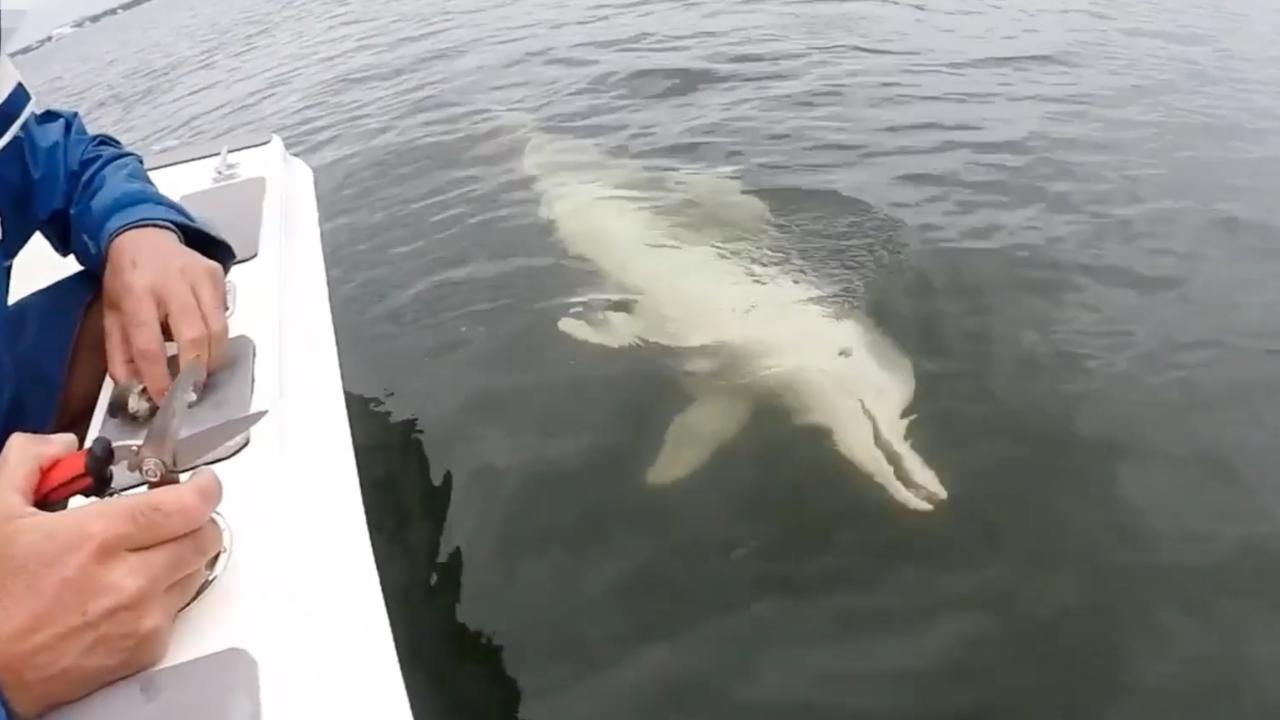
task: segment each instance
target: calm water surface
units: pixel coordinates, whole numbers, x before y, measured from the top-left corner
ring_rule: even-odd
[[[1280,433],[1280,99],[1280,9],[1268,2],[1040,1],[939,2],[738,0],[366,2],[154,0],[18,58],[42,100],[83,110],[92,124],[150,150],[256,129],[273,130],[316,168],[344,378],[350,391],[386,401],[386,421],[415,418],[434,466],[455,473],[440,554],[458,546],[459,621],[501,646],[501,660],[458,650],[409,680],[421,717],[496,717],[483,700],[513,678],[525,718],[1269,718],[1280,712],[1280,493],[1275,446]],[[904,511],[844,463],[821,434],[764,411],[695,477],[657,492],[641,479],[671,418],[689,399],[661,356],[648,350],[611,352],[567,339],[554,324],[595,274],[564,255],[538,211],[509,122],[516,115],[629,156],[735,169],[745,184],[804,218],[789,259],[865,306],[916,361],[915,444],[948,484],[952,499],[928,516]],[[894,264],[847,264],[843,246],[868,204],[904,224]],[[390,455],[406,445],[360,431],[362,462],[390,480],[372,489],[418,503],[425,478]],[[425,609],[404,595],[391,598],[400,643],[426,642]],[[407,548],[383,543],[382,563],[424,587],[429,570]],[[490,675],[450,671],[453,663],[489,663]]]

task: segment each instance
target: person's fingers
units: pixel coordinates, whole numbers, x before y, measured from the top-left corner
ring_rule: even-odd
[[[185,368],[189,362],[197,358],[203,358],[208,364],[210,357],[209,331],[203,314],[192,289],[184,283],[173,283],[166,289],[163,301],[166,318],[174,339],[178,346],[179,368]]]
[[[226,289],[225,276],[220,266],[215,263],[198,264],[193,271],[192,288],[207,330],[209,347],[208,366],[210,370],[218,368],[224,359],[228,336],[228,325],[226,315]]]
[[[106,310],[104,314],[104,335],[108,372],[113,381],[118,385],[134,379],[135,370],[129,354],[127,339],[122,320],[118,313],[112,310]]]
[[[135,552],[135,558],[143,564],[145,576],[154,579],[164,587],[192,573],[202,570],[219,551],[222,544],[221,530],[210,520],[195,530],[175,539]]]
[[[105,533],[114,540],[114,544],[125,549],[138,550],[161,544],[193,532],[208,521],[212,512],[221,501],[222,487],[216,475],[207,469],[198,471],[187,481],[157,488],[141,493],[113,498],[70,511],[79,513],[96,515],[95,522],[101,522]]]
[[[161,402],[171,382],[159,314],[152,298],[146,296],[129,306],[123,320],[129,354],[154,402]]]
[[[0,453],[0,512],[30,508],[34,501],[35,490],[42,472],[63,457],[77,450],[77,440],[73,434],[39,435],[15,433],[9,437]]]

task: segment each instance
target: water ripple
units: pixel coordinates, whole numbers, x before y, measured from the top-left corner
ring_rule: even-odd
[[[167,0],[138,5],[16,59],[41,102],[80,108],[90,123],[144,149],[211,141],[252,130],[276,131],[315,168],[342,362],[409,404],[460,478],[449,521],[469,554],[466,611],[497,631],[536,717],[727,717],[1024,717],[1028,698],[1073,717],[1274,716],[1275,612],[1249,604],[1277,595],[1257,569],[1280,563],[1274,457],[1279,391],[1280,221],[1274,201],[1280,170],[1280,13],[1266,3],[1069,0],[857,0],[483,0],[343,2],[336,0]],[[904,261],[879,287],[876,308],[917,359],[920,440],[955,479],[956,508],[936,523],[909,523],[884,512],[813,451],[821,439],[779,434],[765,416],[722,472],[666,494],[644,494],[630,472],[686,398],[650,355],[583,351],[554,331],[563,301],[598,279],[557,254],[520,166],[523,132],[531,126],[588,139],[641,162],[723,169],[806,221],[808,229],[776,253],[864,299],[864,276],[885,265],[854,242],[871,231],[849,219],[873,217]],[[750,616],[759,633],[727,621]],[[749,658],[766,658],[766,683]]]

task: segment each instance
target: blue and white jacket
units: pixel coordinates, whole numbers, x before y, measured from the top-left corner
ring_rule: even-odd
[[[15,431],[44,432],[52,425],[73,342],[87,303],[98,293],[110,242],[124,230],[149,224],[174,228],[187,246],[229,268],[234,251],[178,204],[160,193],[148,178],[142,160],[110,135],[90,134],[76,112],[38,109],[8,57],[0,55],[0,206],[0,444]],[[40,232],[60,255],[74,255],[84,271],[9,305],[9,285],[12,261],[34,233]]]

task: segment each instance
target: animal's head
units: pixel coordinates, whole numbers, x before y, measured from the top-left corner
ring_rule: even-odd
[[[889,490],[897,501],[915,509],[928,510],[946,498],[947,493],[935,472],[914,449],[907,435],[913,416],[904,416],[906,408],[911,404],[915,389],[914,372],[910,359],[897,344],[860,313],[847,311],[845,321],[840,324],[844,344],[837,352],[838,359],[833,362],[836,376],[830,384],[835,388],[836,416],[844,419],[832,429],[837,435],[854,436],[836,439],[842,451]]]

